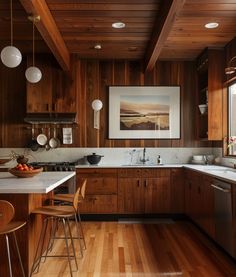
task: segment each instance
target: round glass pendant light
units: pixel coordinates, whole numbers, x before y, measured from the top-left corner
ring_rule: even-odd
[[[94,99],[96,100],[93,100],[92,105],[92,107],[94,111],[98,111],[102,109],[103,105],[102,101],[98,99]]]
[[[40,19],[40,16],[29,16],[28,19],[33,22],[33,49],[32,53],[33,57],[33,62],[32,66],[28,67],[26,71],[25,72],[25,76],[28,82],[32,83],[36,83],[40,81],[42,77],[42,75],[41,70],[37,67],[35,65],[35,61],[34,54],[35,50],[34,39],[34,26],[36,21],[37,23]]]
[[[25,72],[26,79],[31,83],[36,83],[40,81],[42,77],[42,74],[39,68],[34,66],[31,66],[30,68],[29,66]]]
[[[11,14],[10,18],[11,24],[11,45],[6,47],[2,49],[1,54],[1,60],[4,65],[10,68],[12,68],[16,67],[21,63],[22,57],[21,53],[17,47],[13,46],[13,28],[12,9],[12,0],[10,2],[10,10]]]

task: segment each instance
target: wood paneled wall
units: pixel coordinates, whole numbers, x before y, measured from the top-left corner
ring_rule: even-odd
[[[27,142],[30,138],[30,132],[25,128],[26,126],[23,121],[24,116],[25,118],[26,104],[26,83],[25,78],[26,60],[24,59],[21,64],[17,67],[12,69],[5,67],[0,61],[0,147],[23,147],[27,145]]]
[[[210,142],[197,142],[195,139],[195,64],[192,62],[158,62],[152,72],[147,73],[143,73],[142,63],[138,61],[110,61],[88,60],[76,60],[74,63],[74,69],[77,93],[78,93],[78,118],[79,128],[75,130],[75,145],[82,147],[174,147],[184,147],[211,146]],[[112,85],[169,85],[181,85],[181,140],[140,140],[136,139],[132,140],[108,140],[108,86]],[[103,103],[103,108],[101,111],[101,125],[100,130],[93,129],[93,111],[91,105],[92,101],[98,97]]]
[[[77,115],[78,127],[73,129],[74,141],[72,147],[178,147],[188,147],[211,146],[211,143],[205,142],[199,142],[195,140],[195,65],[191,62],[158,62],[152,72],[147,73],[143,73],[142,63],[138,61],[121,61],[79,60],[74,56],[72,59],[72,73],[74,81],[70,89],[76,90],[77,98]],[[181,85],[181,140],[108,140],[108,85]],[[26,82],[24,74],[26,66],[24,61],[20,66],[15,69],[9,69],[0,64],[0,103],[1,107],[0,116],[0,147],[25,147],[30,140],[31,136],[30,129],[26,129],[22,119],[25,117],[26,105]],[[98,130],[93,128],[93,111],[91,105],[92,101],[97,98],[101,99],[103,103],[103,108],[101,111],[101,128]]]

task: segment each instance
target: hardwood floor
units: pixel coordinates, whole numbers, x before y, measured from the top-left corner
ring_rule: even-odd
[[[112,277],[120,276],[151,277],[155,276],[160,277],[164,276],[167,277],[177,276],[186,277],[236,277],[236,263],[220,251],[203,235],[190,223],[183,222],[179,222],[171,224],[121,224],[117,222],[85,222],[84,225],[87,247],[83,259],[78,258],[79,271],[73,274],[76,276],[84,276],[89,277],[96,276]],[[36,277],[52,277],[61,276],[65,277],[69,276],[69,270],[66,259],[47,258],[46,262],[41,265],[39,273],[32,275]],[[54,249],[58,254],[65,250],[64,242],[59,239]]]

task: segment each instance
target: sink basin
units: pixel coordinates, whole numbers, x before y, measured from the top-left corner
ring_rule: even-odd
[[[234,177],[236,177],[236,171],[227,169],[210,169],[206,170],[206,171],[213,174],[225,174],[230,175]]]
[[[120,166],[131,167],[158,167],[163,165],[164,164],[160,165],[162,164],[159,165],[155,164],[124,164]]]

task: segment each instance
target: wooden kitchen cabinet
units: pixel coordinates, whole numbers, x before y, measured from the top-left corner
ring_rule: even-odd
[[[217,49],[207,49],[197,58],[197,95],[196,99],[197,105],[196,104],[197,134],[197,139],[204,140],[222,140],[223,138],[223,96],[223,60],[224,54],[223,50]],[[208,111],[203,114],[200,113],[198,105],[201,104],[208,104]]]
[[[118,172],[118,209],[119,213],[137,213],[141,214],[146,213],[170,213],[170,169],[119,169]]]
[[[57,65],[51,56],[43,55],[39,55],[36,61],[37,67],[39,67],[42,73],[42,78],[39,82],[34,84],[27,82],[27,113],[76,113],[76,99],[75,90],[71,89],[71,82],[68,78]],[[30,58],[28,60],[28,64],[32,64]]]
[[[86,192],[86,196],[83,202],[80,207],[80,212],[83,214],[94,214],[101,213],[106,214],[113,213],[117,213],[117,169],[98,169],[76,169],[77,183],[79,184],[81,179],[87,178]]]
[[[171,169],[171,196],[170,200],[171,213],[178,214],[183,214],[184,212],[184,191],[185,187],[184,180],[184,170],[181,168],[173,168],[175,169]]]
[[[191,218],[194,222],[213,238],[214,238],[214,199],[213,190],[211,186],[213,178],[207,175],[190,170],[186,170],[185,173],[186,180],[185,183],[185,212],[187,216]]]

